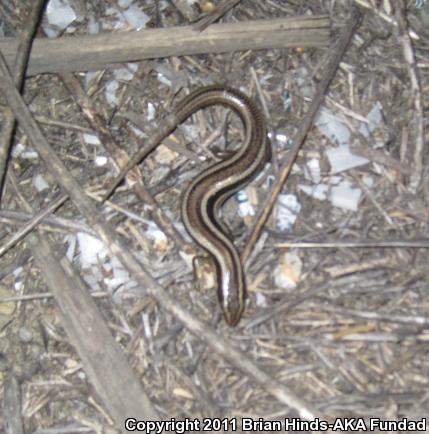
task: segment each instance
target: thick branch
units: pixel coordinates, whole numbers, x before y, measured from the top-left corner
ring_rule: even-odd
[[[27,71],[28,75],[50,72],[69,72],[105,69],[115,64],[151,58],[209,53],[217,53],[241,50],[296,47],[317,47],[329,45],[330,35],[330,19],[326,16],[307,16],[300,17],[221,24],[212,25],[203,32],[196,31],[190,26],[159,29],[148,29],[132,32],[122,32],[80,36],[70,36],[53,39],[39,38],[34,41]],[[10,68],[15,59],[18,41],[14,39],[0,39],[0,49]]]

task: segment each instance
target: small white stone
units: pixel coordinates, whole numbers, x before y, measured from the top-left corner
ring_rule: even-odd
[[[302,262],[300,258],[293,252],[287,252],[282,256],[281,261],[277,266],[274,271],[274,281],[276,286],[283,289],[293,289],[297,286],[300,281],[302,270]]]
[[[331,174],[339,173],[340,172],[369,163],[369,160],[363,157],[355,155],[351,153],[348,145],[343,145],[336,148],[330,148],[326,150],[326,154],[329,160],[331,168]]]
[[[37,175],[33,177],[33,185],[39,193],[40,192],[41,192],[48,189],[49,187],[49,185],[43,177],[42,175],[38,174]]]
[[[96,157],[95,158],[95,165],[98,167],[102,167],[106,165],[108,161],[108,158],[105,156],[98,156]]]
[[[356,211],[358,208],[358,204],[362,193],[360,189],[353,186],[349,180],[345,179],[339,185],[331,187],[330,196],[330,200],[333,206],[353,211]]]
[[[87,133],[83,133],[83,138],[85,142],[85,143],[93,145],[98,145],[101,143],[99,137],[95,134]]]
[[[301,205],[298,200],[296,196],[292,194],[285,194],[283,193],[278,196],[278,200],[276,222],[276,227],[281,231],[289,231],[293,226],[296,220],[301,209]]]

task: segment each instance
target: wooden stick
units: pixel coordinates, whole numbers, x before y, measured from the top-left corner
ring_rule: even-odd
[[[44,278],[58,305],[62,324],[65,329],[70,340],[82,361],[85,370],[98,395],[108,410],[116,425],[123,434],[127,431],[122,427],[126,417],[135,417],[145,420],[159,420],[159,417],[132,368],[126,359],[120,347],[115,341],[105,321],[82,279],[77,275],[69,262],[65,257],[59,261],[54,254],[48,236],[39,229],[38,236],[31,234],[29,240],[36,262],[43,273]]]
[[[372,12],[383,20],[391,26],[394,27],[398,27],[398,22],[392,16],[385,13],[378,9],[369,2],[366,0],[354,0],[355,3],[361,7],[371,11]],[[414,40],[418,40],[420,39],[416,32],[409,28],[408,33],[409,37]]]
[[[286,248],[396,248],[429,248],[429,239],[416,239],[412,240],[391,240],[385,241],[369,240],[347,241],[339,240],[341,241],[320,242],[298,241],[291,241],[279,242],[275,247]]]
[[[3,383],[3,407],[5,434],[24,434],[22,411],[22,398],[19,380],[13,370],[6,370],[4,374]]]
[[[301,419],[313,420],[317,417],[324,418],[321,413],[292,392],[285,386],[261,369],[226,339],[214,331],[185,308],[181,302],[162,287],[153,278],[141,265],[129,248],[117,234],[111,224],[107,222],[100,209],[85,193],[78,181],[74,179],[49,144],[19,93],[14,86],[3,57],[0,52],[0,86],[22,129],[28,136],[41,157],[49,166],[51,172],[61,187],[69,196],[97,233],[101,240],[108,245],[112,254],[116,256],[137,282],[143,288],[166,310],[184,324],[187,329],[205,342],[211,350],[251,377],[253,381],[282,403],[295,410]]]
[[[402,46],[402,50],[410,81],[410,99],[413,103],[414,107],[414,115],[410,126],[410,130],[415,131],[413,157],[412,155],[413,170],[410,176],[408,189],[415,195],[421,184],[423,175],[424,147],[424,114],[422,92],[422,88],[416,63],[416,57],[413,50],[413,46],[409,35],[407,22],[405,18],[405,14],[406,4],[403,0],[396,5],[396,18],[398,23],[399,35],[399,39]]]
[[[61,73],[60,77],[80,108],[88,123],[99,136],[105,148],[111,156],[114,166],[119,169],[120,165],[126,165],[126,162],[130,159],[124,150],[119,145],[109,129],[103,121],[96,104],[91,99],[85,92],[76,77],[71,73]],[[143,182],[133,183],[133,188],[138,198],[151,208],[151,214],[153,219],[159,228],[179,246],[183,246],[187,243],[180,233],[153,197],[149,193]],[[137,166],[136,171],[133,175],[140,179],[144,179],[140,170]]]
[[[206,29],[210,25],[216,21],[232,8],[238,4],[242,0],[225,0],[217,6],[210,14],[203,18],[194,25],[195,30],[202,31]]]
[[[36,227],[38,226],[43,219],[47,216],[51,214],[63,204],[68,198],[66,195],[61,195],[61,196],[53,200],[49,206],[43,209],[37,213],[31,218],[22,226],[11,236],[5,241],[1,243],[0,250],[0,257],[4,255],[7,251],[23,238]]]
[[[12,56],[9,65],[10,71],[13,71],[15,87],[21,89],[30,52],[31,44],[39,22],[40,16],[44,4],[44,0],[34,1],[28,17],[23,24],[20,37],[16,41],[16,50]],[[15,125],[15,119],[11,110],[7,108],[3,114],[3,125],[0,137],[0,199],[3,191],[3,186],[6,170],[6,166]]]
[[[338,38],[337,46],[328,52],[329,59],[322,79],[317,87],[315,95],[311,104],[294,139],[294,145],[290,152],[290,156],[280,169],[275,183],[272,188],[271,193],[261,208],[257,221],[241,256],[242,262],[245,264],[262,230],[270,215],[279,194],[290,173],[292,167],[304,142],[308,132],[313,125],[313,121],[317,113],[336,71],[354,33],[360,22],[361,14],[355,6],[351,17],[344,27]]]
[[[124,419],[139,414],[143,419],[153,420],[159,418],[156,412],[121,350],[113,338],[108,327],[90,294],[89,289],[80,277],[75,272],[67,258],[63,257],[60,262],[54,253],[55,249],[42,229],[38,228],[38,235],[30,234],[28,239],[33,255],[41,270],[50,290],[55,298],[62,324],[69,338],[83,363],[85,371],[100,399],[104,404],[120,432],[125,434],[126,430],[122,428]],[[11,173],[10,178],[16,201],[29,213],[34,212],[31,206],[19,189],[15,175]]]
[[[296,47],[317,47],[330,45],[330,20],[328,16],[305,16],[299,17],[252,21],[212,25],[203,32],[195,31],[192,26],[141,30],[133,32],[121,32],[79,36],[70,36],[52,39],[44,38],[35,39],[32,49],[27,71],[28,75],[51,72],[69,72],[105,69],[119,63],[138,61],[144,59],[207,53],[217,53],[241,50]],[[0,39],[0,49],[9,66],[13,65],[18,43],[17,39]]]

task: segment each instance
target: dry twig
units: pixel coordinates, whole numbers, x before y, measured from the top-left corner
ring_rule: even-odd
[[[413,155],[413,170],[410,176],[409,189],[415,195],[420,185],[422,178],[424,146],[424,121],[422,93],[414,54],[411,40],[407,28],[405,16],[405,2],[402,0],[397,3],[396,14],[400,37],[400,41],[402,46],[404,58],[406,62],[411,85],[411,93],[410,97],[414,104],[414,114],[413,119],[415,135],[415,143]]]
[[[359,24],[361,15],[357,8],[354,8],[352,15],[339,36],[337,47],[330,52],[328,62],[323,77],[318,86],[312,102],[293,141],[294,145],[286,162],[280,169],[275,183],[268,198],[262,206],[255,225],[243,252],[241,257],[244,264],[247,260],[260,234],[270,215],[279,194],[290,173],[292,167],[303,144],[309,130],[312,127],[314,118],[324,98],[326,92],[330,84],[353,35]]]
[[[199,31],[203,31],[210,25],[215,22],[228,12],[231,9],[238,4],[242,0],[225,0],[217,6],[210,14],[200,20],[194,25],[194,29]]]
[[[16,52],[11,58],[10,67],[13,72],[15,85],[20,90],[23,82],[34,34],[35,34],[42,10],[44,4],[44,0],[38,0],[33,3],[32,8],[27,19],[23,25]],[[6,171],[6,164],[12,140],[13,133],[15,125],[15,120],[11,109],[6,109],[3,114],[3,123],[2,130],[0,134],[0,200],[2,196],[3,187]]]
[[[186,328],[205,342],[212,350],[246,374],[250,376],[256,383],[280,402],[295,410],[302,419],[309,420],[319,417],[318,411],[259,368],[226,340],[198,319],[187,310],[146,272],[132,253],[106,220],[97,206],[85,194],[81,186],[71,175],[62,162],[50,146],[19,93],[13,86],[4,58],[0,54],[1,87],[22,129],[26,133],[44,161],[49,165],[50,170],[54,177],[95,230],[103,242],[109,246],[111,251],[136,280],[166,310],[176,317]]]
[[[299,241],[282,242],[276,245],[276,247],[285,248],[362,248],[393,248],[397,247],[406,248],[429,248],[429,239],[422,239],[418,240],[394,240],[384,241],[368,240],[348,241],[340,240],[342,241],[319,242],[297,242]]]
[[[71,73],[64,73],[59,75],[67,88],[71,93],[91,127],[96,131],[106,149],[110,155],[114,168],[119,172],[119,167],[130,160],[126,152],[119,146],[110,130],[103,121],[102,117],[92,100],[87,96],[79,82]],[[147,204],[151,209],[153,219],[160,229],[171,239],[175,241],[176,245],[186,245],[187,243],[156,201],[145,187],[142,180],[143,178],[140,170],[137,166],[135,170],[136,173],[130,174],[130,180],[135,177],[138,181],[133,184],[133,190],[142,202]]]
[[[53,202],[47,207],[36,214],[30,219],[26,223],[5,242],[4,241],[0,247],[0,257],[4,254],[20,240],[24,238],[31,231],[40,224],[41,221],[54,212],[69,198],[66,196],[62,195],[58,198],[53,200]]]
[[[122,429],[124,418],[138,416],[144,420],[157,420],[158,416],[155,410],[120,348],[114,339],[104,319],[100,313],[85,283],[76,273],[66,257],[59,261],[54,253],[48,236],[39,227],[38,235],[32,234],[28,237],[33,255],[41,270],[49,288],[55,299],[64,328],[77,353],[82,361],[88,376],[99,397],[105,405],[118,428],[125,434],[126,430]],[[11,183],[16,195],[17,201],[24,207],[27,212],[33,212],[32,208],[20,192],[14,175],[10,175]]]
[[[373,12],[387,23],[395,27],[398,27],[398,23],[395,19],[383,12],[377,9],[367,1],[365,0],[354,0],[356,4],[364,8],[372,11]],[[411,38],[418,41],[419,37],[414,31],[410,29],[408,35],[409,33],[410,39]]]

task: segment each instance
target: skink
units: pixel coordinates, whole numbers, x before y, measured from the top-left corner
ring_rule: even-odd
[[[183,223],[191,236],[211,257],[216,273],[218,288],[218,297],[225,320],[229,325],[234,326],[238,323],[243,312],[246,295],[246,287],[243,269],[238,252],[228,235],[219,217],[220,207],[229,197],[256,176],[270,158],[271,150],[267,137],[264,118],[254,103],[240,91],[220,85],[211,85],[193,91],[179,103],[169,121],[169,127],[165,136],[178,125],[199,110],[214,105],[223,105],[233,110],[241,119],[245,130],[244,143],[231,157],[216,163],[206,169],[194,179],[184,193],[181,210]],[[133,158],[116,179],[115,187],[127,171],[140,160]],[[108,195],[114,189],[110,188]]]
[[[182,220],[188,232],[196,242],[212,256],[217,277],[218,297],[225,320],[231,327],[238,323],[243,312],[246,295],[246,288],[244,275],[239,253],[223,228],[222,224],[219,220],[219,209],[228,197],[241,188],[255,176],[265,165],[271,154],[264,121],[262,114],[251,100],[239,91],[221,86],[209,86],[194,91],[179,104],[176,110],[180,118],[184,120],[198,110],[211,105],[220,104],[228,107],[235,111],[241,119],[245,130],[244,142],[237,152],[230,158],[221,161],[211,166],[194,179],[186,191],[182,203]]]

